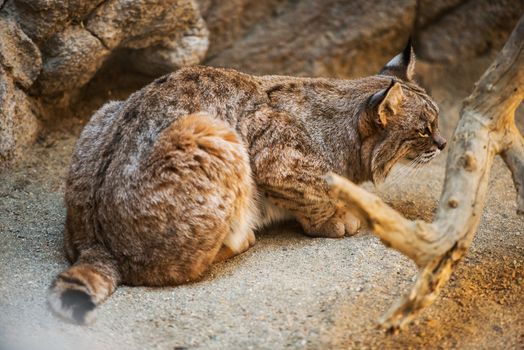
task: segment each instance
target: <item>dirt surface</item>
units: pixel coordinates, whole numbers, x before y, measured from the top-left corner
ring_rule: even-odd
[[[411,286],[416,270],[414,264],[400,254],[385,247],[366,230],[351,238],[335,239],[312,239],[301,234],[299,227],[292,223],[273,227],[257,234],[258,244],[245,254],[215,266],[203,280],[197,283],[170,288],[137,288],[121,287],[98,311],[97,321],[92,326],[82,327],[66,324],[52,315],[44,302],[46,289],[55,275],[67,266],[62,250],[62,236],[64,220],[63,185],[73,145],[85,120],[72,118],[65,124],[47,130],[39,139],[36,146],[21,164],[0,174],[0,349],[284,349],[407,349],[524,349],[524,218],[516,216],[515,192],[508,172],[500,158],[495,162],[491,176],[489,196],[478,233],[466,258],[435,304],[423,313],[415,323],[399,334],[390,336],[377,327],[377,319]],[[385,184],[376,189],[389,203],[409,217],[431,220],[440,194],[444,174],[445,154],[417,172],[407,174],[400,167]],[[448,136],[452,131],[462,93],[442,89],[433,91],[443,109],[442,118]]]

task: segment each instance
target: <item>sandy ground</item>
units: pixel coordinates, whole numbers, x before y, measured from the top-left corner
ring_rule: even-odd
[[[83,122],[73,118],[66,126],[45,132],[25,161],[15,168],[0,174],[0,349],[349,349],[524,349],[524,218],[516,216],[515,192],[508,171],[500,159],[495,162],[490,181],[490,192],[478,233],[467,257],[433,306],[426,310],[415,323],[399,334],[390,336],[377,327],[377,319],[411,286],[416,270],[414,264],[398,253],[384,247],[375,236],[365,231],[351,238],[335,239],[312,239],[301,234],[299,227],[292,223],[273,227],[257,234],[258,244],[245,254],[215,266],[204,280],[193,284],[161,289],[121,287],[99,310],[97,320],[93,326],[81,327],[67,324],[55,318],[46,307],[45,298],[46,289],[55,275],[67,266],[62,250],[62,235],[64,219],[63,184],[72,148]],[[391,204],[410,218],[432,219],[444,176],[444,155],[416,173],[384,185],[377,190]]]

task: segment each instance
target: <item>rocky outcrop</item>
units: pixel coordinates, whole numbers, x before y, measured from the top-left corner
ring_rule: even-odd
[[[17,85],[13,78],[10,77],[4,68],[0,67],[0,165],[5,164],[14,158],[22,157],[23,153],[36,139],[39,128],[39,121],[35,116],[33,103],[21,89]]]
[[[257,0],[236,0],[237,13],[233,12],[239,19],[224,16],[223,12],[226,5],[218,6],[214,3],[208,7],[205,17],[211,32],[211,45],[207,63],[212,65],[227,66],[258,74],[269,74],[273,73],[299,75],[346,76],[357,76],[376,72],[378,62],[384,63],[400,48],[405,44],[411,32],[416,13],[417,0],[400,0],[393,3],[387,0],[377,1],[358,0],[354,1],[326,0],[316,0],[276,2],[272,10],[257,4]],[[238,14],[239,9],[245,10]],[[250,11],[260,11],[254,14]]]
[[[21,29],[16,21],[0,13],[0,63],[6,70],[10,72],[14,80],[24,88],[29,88],[34,82],[38,75],[42,65],[42,60],[40,52],[38,48],[33,42]]]
[[[65,99],[90,81],[107,59],[115,53],[125,51],[129,60],[125,63],[144,73],[153,76],[173,70],[184,65],[199,63],[204,57],[208,46],[208,32],[197,6],[192,0],[8,0],[1,3],[0,22],[0,166],[22,154],[24,147],[31,144],[37,136],[40,117],[47,107]]]
[[[416,50],[419,57],[430,62],[443,62],[447,64],[463,61],[485,54],[492,50],[500,48],[504,43],[519,19],[524,13],[524,0],[500,0],[496,1],[486,0],[465,1],[451,0],[442,1],[420,0],[419,17],[417,32]]]
[[[421,59],[436,63],[453,64],[485,54],[502,46],[518,19],[524,12],[524,0],[444,0],[440,1],[426,0],[373,1],[359,0],[350,1],[332,0],[279,1],[235,0],[227,1],[199,0],[202,13],[210,30],[210,47],[206,62],[212,65],[229,66],[253,73],[267,73],[355,77],[374,73],[395,53],[401,49],[410,35],[414,38],[417,56]]]
[[[99,39],[84,28],[78,25],[69,27],[63,31],[54,35],[42,45],[42,52],[44,56],[44,61],[43,66],[37,81],[31,92],[35,95],[55,95],[65,91],[80,87],[89,81],[100,67],[111,51],[104,46]]]
[[[77,22],[52,35],[41,45],[44,59],[42,71],[35,86],[34,93],[38,95],[52,95],[83,86],[91,79],[111,53],[119,49],[133,49],[133,64],[146,74],[157,75],[161,69],[150,64],[154,62],[163,68],[163,72],[174,70],[185,64],[197,64],[204,58],[208,44],[207,31],[198,9],[191,0],[152,1],[148,0],[115,0],[101,2],[94,8],[97,2],[89,1],[81,10],[92,9],[84,18],[76,18]],[[68,11],[68,15],[74,18],[74,12]],[[189,41],[189,45],[180,45]],[[57,6],[63,1],[56,1]],[[80,7],[77,0],[76,8]]]
[[[375,73],[389,58],[401,49],[410,35],[414,37],[418,59],[443,65],[453,65],[483,55],[501,47],[524,9],[524,0],[445,0],[441,1],[419,0],[356,0],[352,1],[338,0],[97,0],[0,0],[0,167],[23,153],[24,148],[35,140],[39,126],[56,107],[75,103],[73,96],[89,83],[101,81],[99,91],[103,90],[105,82],[100,78],[116,68],[125,70],[126,74],[144,73],[150,79],[183,66],[201,63],[231,67],[254,74],[284,74],[316,76],[356,77]],[[82,100],[96,97],[83,92]]]
[[[0,166],[10,160],[22,155],[26,147],[31,144],[36,138],[39,127],[39,123],[33,111],[34,107],[32,102],[25,93],[23,89],[28,89],[36,79],[42,66],[41,54],[38,48],[22,30],[17,22],[0,12]]]

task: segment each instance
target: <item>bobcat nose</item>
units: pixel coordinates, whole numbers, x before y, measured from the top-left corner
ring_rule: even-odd
[[[439,135],[437,135],[434,140],[434,141],[437,146],[439,150],[443,150],[445,147],[447,143],[446,139]]]

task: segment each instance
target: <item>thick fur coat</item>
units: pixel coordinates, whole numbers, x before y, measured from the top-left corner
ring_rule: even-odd
[[[232,70],[206,67],[190,67],[162,77],[130,96],[126,101],[109,103],[96,112],[81,134],[75,149],[66,186],[65,202],[67,209],[65,236],[66,257],[74,265],[57,276],[50,289],[49,302],[55,312],[72,322],[85,323],[92,319],[95,307],[111,294],[119,284],[157,286],[174,285],[199,279],[212,263],[243,252],[255,243],[254,230],[275,221],[293,217],[301,224],[306,234],[314,236],[337,237],[355,233],[360,224],[351,214],[343,210],[330,198],[323,178],[326,173],[335,172],[357,182],[383,180],[396,162],[407,159],[427,163],[446,145],[438,130],[438,108],[428,95],[412,81],[414,58],[410,44],[405,51],[393,59],[378,75],[356,80],[345,80],[275,76],[252,76]]]

